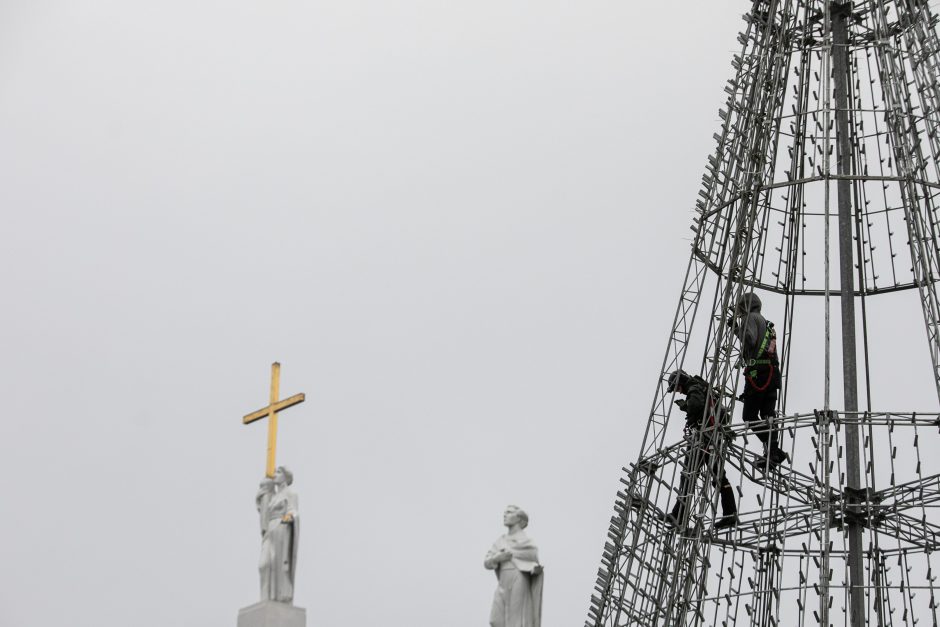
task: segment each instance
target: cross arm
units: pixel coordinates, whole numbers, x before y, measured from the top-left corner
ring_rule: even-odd
[[[243,424],[250,424],[250,423],[266,417],[272,413],[281,411],[304,401],[305,397],[304,393],[300,393],[272,404],[248,414],[243,417]]]

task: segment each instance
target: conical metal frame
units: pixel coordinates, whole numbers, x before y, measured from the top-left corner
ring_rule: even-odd
[[[868,299],[910,290],[919,296],[933,381],[940,404],[940,308],[935,283],[940,274],[940,52],[936,18],[925,0],[834,2],[827,0],[758,0],[751,3],[730,79],[715,153],[709,157],[696,209],[692,250],[638,461],[625,468],[624,489],[618,494],[587,622],[588,626],[665,625],[938,625],[932,553],[940,547],[940,519],[931,509],[940,503],[940,462],[921,450],[937,445],[940,415],[872,407],[872,382],[869,359]],[[703,462],[672,426],[674,394],[667,389],[668,374],[680,368],[699,373],[711,384],[713,398],[734,412],[740,379],[736,338],[724,321],[731,304],[752,289],[772,302],[782,347],[783,381],[775,424],[784,436],[791,461],[774,471],[759,467],[760,447],[743,422],[701,428],[695,437],[718,442],[712,453],[735,478],[741,523],[729,532],[712,532],[718,501],[713,464]],[[824,334],[817,358],[825,364],[818,403],[789,414],[791,347],[809,322],[795,313],[798,308],[817,311]],[[690,503],[677,527],[666,522],[666,513],[679,498]],[[831,400],[833,359],[840,368],[841,407]],[[832,349],[832,324],[838,325],[838,352]],[[836,320],[830,308],[838,297],[840,309]],[[679,486],[694,486],[680,495]]]

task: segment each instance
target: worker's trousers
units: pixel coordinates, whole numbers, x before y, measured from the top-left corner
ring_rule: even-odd
[[[677,521],[682,521],[688,508],[694,501],[695,484],[694,480],[702,469],[708,466],[712,485],[720,491],[720,499],[723,516],[731,516],[737,512],[733,489],[725,473],[723,460],[719,459],[714,446],[707,447],[691,444],[686,451],[680,472],[679,493],[675,504],[672,513]]]
[[[745,391],[743,395],[742,417],[768,451],[779,448],[779,438],[775,423],[776,413],[777,389],[773,388],[761,391],[754,389],[749,382],[745,381]]]

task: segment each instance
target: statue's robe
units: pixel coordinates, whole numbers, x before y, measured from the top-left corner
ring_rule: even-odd
[[[540,627],[541,621],[543,574],[538,562],[537,547],[522,530],[501,536],[492,546],[485,559],[485,563],[494,563],[490,561],[502,550],[508,550],[513,555],[511,560],[497,564],[495,570],[498,581],[490,617],[490,626],[495,627]]]
[[[257,501],[262,527],[262,543],[259,565],[262,600],[270,600],[288,603],[292,603],[299,541],[299,519],[297,495],[287,487],[276,493],[262,489],[259,493]],[[283,522],[283,518],[288,513],[293,519],[289,522]]]

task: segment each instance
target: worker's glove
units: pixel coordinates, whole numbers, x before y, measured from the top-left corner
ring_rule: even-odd
[[[686,407],[687,403],[686,399],[676,399],[673,403],[683,411],[686,411]]]

